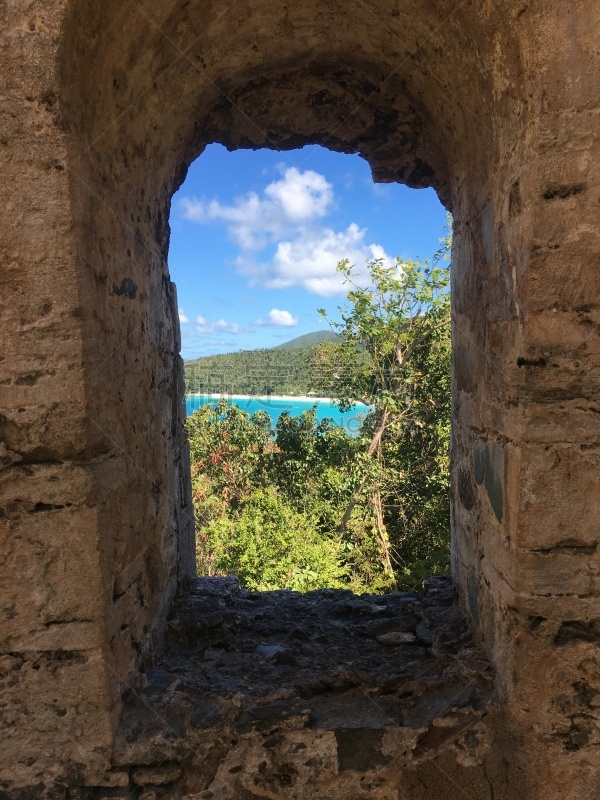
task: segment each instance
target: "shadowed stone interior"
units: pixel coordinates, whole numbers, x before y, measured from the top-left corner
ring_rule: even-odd
[[[334,0],[191,0],[7,1],[0,11],[3,89],[0,95],[2,328],[0,360],[0,678],[2,682],[0,784],[9,797],[98,798],[118,795],[119,786],[101,788],[101,780],[118,762],[125,710],[142,671],[160,660],[172,599],[194,576],[194,548],[176,294],[167,269],[169,202],[191,162],[211,141],[237,147],[287,149],[309,142],[366,157],[376,180],[434,187],[454,216],[452,518],[454,579],[461,606],[494,671],[496,703],[485,719],[491,742],[483,773],[447,747],[433,749],[426,774],[409,766],[379,795],[394,800],[439,798],[578,800],[600,796],[598,709],[600,686],[598,658],[600,402],[600,182],[598,62],[600,11],[595,0],[370,0],[342,4]],[[400,751],[380,749],[377,729],[357,745],[349,734],[336,739],[338,761],[401,759]],[[255,791],[245,779],[236,797],[292,797],[293,785]],[[351,800],[382,788],[360,789],[337,778],[328,795]],[[364,648],[383,653],[377,640],[365,639]],[[208,750],[206,763],[223,762]]]
[[[195,580],[191,592],[177,602],[168,625],[167,646],[162,658],[131,691],[123,715],[113,771],[103,778],[107,784],[127,776],[129,790],[140,785],[162,797],[237,798],[271,792],[291,798],[349,796],[361,791],[373,798],[387,798],[397,785],[410,785],[413,798],[428,796],[418,783],[428,783],[429,759],[446,755],[458,762],[455,773],[468,767],[481,785],[485,785],[485,764],[491,741],[487,718],[494,710],[493,672],[483,655],[475,646],[448,579],[429,579],[424,594],[356,595],[344,590],[319,590],[303,595],[289,591],[254,593],[239,589],[235,578],[204,578]]]

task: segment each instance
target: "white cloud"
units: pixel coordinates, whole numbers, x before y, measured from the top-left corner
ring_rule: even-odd
[[[310,170],[303,172],[294,167],[286,170],[282,178],[269,184],[265,190],[262,199],[255,191],[236,199],[232,205],[225,205],[214,199],[207,201],[184,197],[179,203],[185,219],[203,224],[222,222],[226,224],[232,237],[243,250],[259,250],[281,237],[290,233],[299,225],[326,216],[333,203],[333,187],[322,175]]]
[[[203,224],[218,222],[225,224],[241,251],[235,263],[239,272],[249,278],[251,283],[274,289],[301,287],[314,294],[328,296],[345,293],[341,276],[336,273],[337,262],[346,258],[364,273],[365,260],[382,257],[387,263],[393,263],[380,245],[367,243],[365,230],[352,223],[344,230],[336,231],[319,223],[334,207],[333,187],[324,176],[311,170],[303,171],[293,167],[284,170],[282,178],[268,184],[262,195],[253,191],[226,206],[215,199],[208,201],[186,198],[179,201],[184,218]],[[268,260],[259,256],[267,248],[274,248]]]
[[[201,334],[227,333],[232,334],[240,334],[246,332],[247,329],[242,326],[238,323],[229,323],[222,319],[215,321],[210,321],[202,316],[197,316],[194,327],[196,333]]]
[[[322,296],[331,296],[345,293],[342,277],[335,271],[338,262],[346,258],[366,277],[365,261],[369,259],[382,258],[388,264],[393,263],[380,245],[365,243],[365,229],[360,229],[355,223],[351,223],[345,231],[337,232],[331,229],[319,226],[306,230],[291,240],[280,242],[272,259],[267,263],[260,263],[250,258],[242,256],[237,261],[239,271],[249,277],[253,283],[260,283],[271,289],[281,289],[295,287],[302,287],[314,294]]]
[[[283,178],[268,185],[265,192],[268,198],[282,209],[287,220],[297,223],[325,216],[331,208],[333,201],[333,187],[323,176],[311,170],[301,172],[297,168],[293,167],[286,170]]]
[[[178,309],[179,320],[180,324],[186,324],[190,321],[185,312],[182,308]]]
[[[294,327],[298,325],[298,318],[293,316],[289,311],[277,309],[273,308],[268,314],[266,320],[258,320],[257,324],[265,326],[282,327]]]

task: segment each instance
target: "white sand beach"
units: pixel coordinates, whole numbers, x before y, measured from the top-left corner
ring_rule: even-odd
[[[318,403],[319,402],[335,402],[336,398],[327,398],[308,395],[278,396],[280,395],[252,395],[201,393],[187,393],[187,396],[198,397],[204,397],[212,399],[245,400],[266,401],[301,401]]]

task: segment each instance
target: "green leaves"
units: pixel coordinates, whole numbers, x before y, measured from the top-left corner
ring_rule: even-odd
[[[383,521],[379,518],[379,537],[387,559],[395,563],[397,576],[406,587],[421,573],[410,564],[430,564],[433,557],[437,571],[446,569],[449,549],[449,468],[448,456],[450,427],[450,269],[448,265],[451,237],[448,233],[433,259],[422,262],[397,260],[389,266],[381,259],[367,261],[368,283],[346,259],[337,266],[348,288],[348,304],[339,309],[342,322],[331,324],[340,337],[340,342],[320,344],[318,356],[323,375],[329,377],[328,390],[344,411],[360,400],[375,409],[363,432],[372,439],[364,442],[368,458],[356,462],[362,473],[359,492],[382,499]],[[345,521],[365,507],[366,499],[355,493],[344,517]],[[378,464],[379,470],[367,467],[369,459]]]
[[[197,566],[200,574],[238,574],[243,584],[253,589],[290,588],[303,591],[326,586],[351,586],[365,588],[354,568],[356,549],[352,544],[350,558],[347,543],[335,535],[340,515],[355,486],[353,463],[360,450],[359,443],[329,421],[317,422],[314,408],[297,417],[281,414],[275,431],[271,430],[269,417],[263,411],[250,416],[236,407],[221,401],[215,408],[204,407],[187,420],[192,458],[192,478],[197,537]]]
[[[327,586],[346,586],[355,590],[386,591],[396,583],[403,588],[415,588],[427,574],[446,572],[449,558],[449,508],[450,354],[449,237],[431,261],[386,263],[376,259],[368,262],[369,282],[365,284],[347,259],[337,265],[348,287],[348,303],[340,310],[341,322],[331,325],[340,335],[339,340],[327,341],[302,356],[311,381],[348,411],[359,400],[374,407],[356,439],[326,421],[317,424],[315,408],[297,417],[282,413],[274,431],[266,411],[250,415],[223,400],[214,408],[206,406],[188,418],[199,571],[204,574],[238,573],[243,584],[253,589],[289,588],[301,591]]]
[[[265,591],[284,588],[306,591],[326,586],[339,587],[346,583],[346,571],[342,562],[342,551],[339,543],[320,534],[309,517],[296,511],[274,489],[256,490],[248,497],[240,514],[235,518],[224,516],[206,526],[203,532],[204,540],[203,545],[211,554],[211,574],[237,574],[243,586],[256,591]]]
[[[370,281],[366,286],[359,284],[359,272],[346,260],[339,262],[337,269],[344,277],[348,288],[348,305],[339,309],[342,322],[331,324],[343,341],[339,343],[326,342],[320,345],[318,357],[323,381],[329,375],[328,392],[339,399],[344,409],[359,401],[398,413],[409,412],[416,377],[411,365],[411,355],[415,348],[438,327],[448,324],[450,315],[449,268],[441,263],[446,249],[442,249],[433,262],[404,262],[397,258],[395,265],[386,265],[381,258],[366,262]]]

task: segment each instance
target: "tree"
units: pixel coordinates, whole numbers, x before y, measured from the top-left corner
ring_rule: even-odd
[[[337,267],[349,289],[347,297],[350,305],[339,309],[342,322],[330,324],[339,337],[339,342],[325,342],[319,347],[318,358],[322,381],[329,379],[329,390],[343,409],[351,408],[357,401],[373,406],[369,429],[370,436],[364,461],[364,473],[342,517],[339,532],[344,532],[366,487],[370,488],[375,521],[385,568],[389,574],[395,573],[382,500],[382,486],[389,481],[389,473],[384,481],[384,435],[392,425],[397,436],[422,427],[429,407],[436,402],[425,389],[430,383],[423,369],[435,342],[447,342],[448,348],[439,350],[444,366],[443,379],[449,378],[449,336],[450,324],[449,267],[446,263],[452,239],[447,236],[432,260],[403,262],[399,258],[394,265],[386,265],[382,259],[367,261],[369,283],[366,287],[359,283],[360,274],[344,259]],[[326,312],[320,309],[321,316],[327,318]]]

